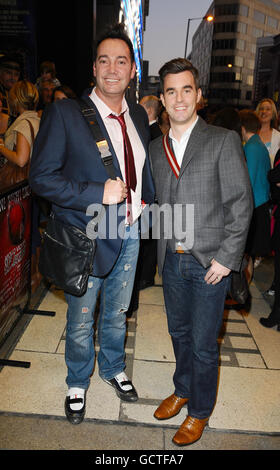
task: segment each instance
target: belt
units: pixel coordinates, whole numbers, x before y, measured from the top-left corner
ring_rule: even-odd
[[[181,249],[177,249],[176,252],[177,253],[184,254],[185,252],[185,251]]]

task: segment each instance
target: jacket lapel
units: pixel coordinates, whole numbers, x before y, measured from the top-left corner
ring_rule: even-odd
[[[205,129],[207,125],[206,124],[200,117],[198,117],[198,121],[195,126],[192,132],[191,133],[188,143],[186,147],[180,171],[178,181],[188,165],[192,159],[201,149],[201,135]]]

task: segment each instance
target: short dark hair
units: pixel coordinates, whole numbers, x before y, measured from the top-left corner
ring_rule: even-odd
[[[194,78],[195,85],[197,90],[199,87],[199,75],[198,71],[192,64],[189,60],[182,58],[175,58],[166,63],[161,67],[159,71],[160,83],[161,92],[165,91],[164,90],[164,81],[165,77],[169,74],[175,74],[187,71],[191,72]]]
[[[259,118],[257,114],[252,110],[248,109],[244,109],[239,112],[241,122],[241,126],[243,126],[247,132],[254,133],[252,134],[257,134],[261,127],[261,123]]]
[[[52,78],[55,78],[56,74],[56,70],[55,63],[51,61],[45,61],[40,64],[40,72],[41,74],[46,73],[50,73]]]
[[[225,128],[231,130],[235,130],[239,135],[242,139],[241,125],[241,121],[240,118],[239,111],[233,107],[228,106],[219,110],[212,119],[211,124],[217,126]]]
[[[97,56],[97,52],[98,48],[101,43],[102,42],[107,39],[119,39],[124,41],[127,45],[129,49],[131,61],[132,63],[135,62],[134,52],[133,45],[129,37],[125,31],[125,28],[123,23],[118,23],[114,25],[107,27],[107,28],[99,38],[97,42],[94,57],[94,61],[96,60]]]

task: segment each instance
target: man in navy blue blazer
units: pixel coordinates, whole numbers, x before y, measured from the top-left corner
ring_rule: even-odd
[[[122,25],[118,25],[105,33],[98,43],[93,69],[96,85],[85,99],[89,107],[94,108],[97,120],[109,145],[117,179],[110,179],[103,164],[97,145],[76,101],[68,99],[56,101],[44,112],[33,150],[29,181],[34,192],[52,202],[52,211],[58,219],[71,224],[86,232],[91,217],[87,215],[89,206],[98,205],[106,208],[106,220],[105,233],[97,237],[93,267],[86,293],[80,297],[64,293],[68,304],[67,317],[65,358],[68,371],[66,381],[68,388],[65,404],[65,413],[70,423],[79,424],[85,416],[86,395],[94,365],[95,355],[93,341],[94,314],[97,298],[100,293],[100,307],[98,326],[98,336],[100,347],[98,358],[99,373],[102,379],[114,388],[118,396],[125,401],[135,401],[139,398],[132,383],[125,374],[125,355],[124,346],[126,331],[126,311],[130,302],[139,248],[139,221],[143,208],[143,201],[148,205],[154,201],[154,188],[148,160],[149,128],[147,116],[143,107],[137,104],[128,104],[125,98],[125,92],[136,71],[132,43],[125,33]],[[127,178],[125,162],[125,143],[119,117],[124,121],[133,152],[136,181],[132,186]],[[109,217],[115,212],[117,217]]]

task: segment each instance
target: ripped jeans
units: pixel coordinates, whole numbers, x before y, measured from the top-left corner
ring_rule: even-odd
[[[103,378],[109,380],[125,369],[125,355],[124,346],[126,334],[126,311],[129,306],[132,292],[139,249],[138,222],[131,227],[126,227],[126,231],[118,259],[111,272],[104,278],[90,276],[86,293],[80,297],[73,296],[65,293],[65,297],[68,304],[66,334],[65,359],[68,370],[66,381],[68,387],[78,387],[87,390],[94,367],[95,354],[93,338],[94,313],[98,296],[100,291],[100,308],[98,322],[98,338],[100,349],[97,357],[99,369],[99,375]]]

